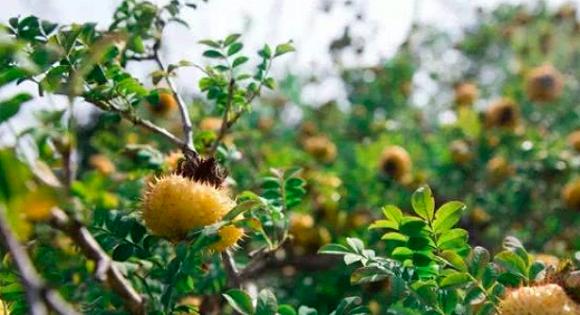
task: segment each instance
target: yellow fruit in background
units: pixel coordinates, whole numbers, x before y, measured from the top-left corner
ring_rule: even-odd
[[[51,210],[58,205],[58,199],[54,191],[47,188],[38,188],[25,194],[18,202],[18,207],[24,214],[25,218],[31,221],[44,221],[50,219],[51,215]]]
[[[465,164],[469,162],[474,158],[473,154],[469,145],[466,141],[462,140],[456,140],[450,143],[450,149],[451,157],[454,162],[458,164]]]
[[[293,237],[295,248],[298,254],[314,253],[323,245],[331,241],[331,237],[330,233],[325,227],[316,227],[314,219],[310,214],[293,213],[290,219],[290,223],[289,232]]]
[[[562,191],[562,198],[565,204],[568,208],[576,210],[580,210],[580,179],[576,179],[565,186]]]
[[[158,97],[157,102],[154,103],[148,102],[148,107],[153,113],[163,115],[167,114],[176,108],[177,108],[177,102],[172,92],[165,90],[158,90]]]
[[[400,182],[410,175],[412,168],[412,161],[410,156],[407,151],[403,148],[399,146],[392,146],[383,150],[380,160],[380,169],[382,173]]]
[[[486,112],[485,117],[486,126],[490,128],[497,128],[514,129],[518,125],[519,121],[519,111],[517,105],[513,100],[507,98],[503,98],[493,102],[488,108]]]
[[[240,228],[233,225],[226,225],[219,229],[218,233],[220,240],[210,246],[210,250],[211,249],[217,252],[222,252],[230,248],[235,247],[238,241],[242,238],[244,234],[244,229]]]
[[[235,203],[224,190],[204,183],[196,182],[188,178],[178,175],[172,174],[163,177],[150,184],[144,193],[142,205],[142,213],[146,226],[156,235],[172,240],[179,240],[184,238],[191,229],[198,228],[218,222],[222,217],[234,207]]]
[[[486,166],[487,171],[490,179],[492,183],[498,183],[502,181],[512,174],[514,173],[514,168],[504,157],[500,156],[496,156],[489,160]]]
[[[116,168],[112,161],[105,155],[103,154],[94,154],[96,155],[92,155],[89,159],[89,165],[103,175],[107,176],[115,172]]]
[[[529,99],[538,102],[550,102],[559,98],[562,93],[564,85],[562,75],[560,72],[551,65],[546,64],[535,68],[530,71],[526,78],[526,91]]]
[[[202,297],[194,296],[185,296],[180,299],[177,304],[179,306],[188,306],[195,310],[196,311],[189,312],[187,313],[183,312],[179,312],[175,314],[177,315],[195,315],[199,314],[199,309],[202,305],[203,299]]]
[[[218,117],[207,117],[203,119],[202,119],[199,125],[200,130],[207,131],[212,131],[217,132],[221,129],[222,123],[222,118]]]
[[[475,224],[482,225],[487,223],[491,220],[491,216],[484,209],[480,207],[475,207],[471,213],[470,214],[470,218]]]
[[[165,157],[164,162],[165,167],[169,170],[175,170],[177,167],[180,161],[184,159],[184,156],[182,152],[178,151],[172,151]]]
[[[260,117],[257,123],[259,129],[264,132],[267,132],[271,131],[274,126],[274,120],[270,117]]]
[[[472,83],[466,82],[455,85],[454,90],[454,97],[455,103],[459,106],[469,106],[473,104],[478,97],[479,91],[476,85]]]
[[[579,152],[580,152],[580,130],[579,130],[572,132],[568,137],[568,142],[571,147],[575,150]]]
[[[337,150],[336,146],[328,137],[324,136],[313,136],[305,139],[304,143],[304,147],[307,152],[312,156],[317,159],[324,162],[331,162],[335,159],[337,154]]]
[[[562,287],[556,284],[547,284],[543,285],[530,287],[522,287],[509,291],[500,302],[499,307],[499,315],[575,315],[580,314],[580,306],[575,303],[565,292]]]
[[[533,260],[536,261],[541,262],[547,267],[552,267],[555,269],[557,268],[560,262],[559,258],[555,256],[547,254],[543,254],[539,254],[533,255]]]

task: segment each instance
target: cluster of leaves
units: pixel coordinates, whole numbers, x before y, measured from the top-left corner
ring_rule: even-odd
[[[343,255],[346,265],[361,264],[351,275],[351,284],[363,284],[371,282],[386,281],[389,300],[393,311],[406,309],[425,314],[496,314],[497,306],[507,286],[527,285],[542,280],[546,266],[540,262],[534,262],[517,238],[509,237],[503,242],[505,250],[499,253],[491,260],[490,253],[483,247],[470,247],[467,242],[468,232],[455,226],[461,217],[465,207],[462,203],[455,201],[448,202],[435,211],[434,201],[429,188],[425,186],[418,189],[412,196],[413,211],[418,216],[406,215],[397,207],[390,205],[384,208],[385,220],[379,220],[370,227],[391,230],[381,237],[386,241],[386,257],[377,256],[375,251],[365,248],[361,240],[354,238],[347,238],[347,245],[327,244],[319,250],[324,254]]]
[[[279,305],[275,296],[270,290],[263,290],[259,293],[254,307],[252,299],[246,292],[236,289],[232,289],[223,294],[232,307],[241,314],[246,315],[319,315],[316,309],[305,306],[300,306],[297,310],[290,305],[285,304]],[[358,315],[369,314],[368,308],[360,305],[362,301],[356,297],[348,297],[341,300],[337,308],[330,313],[330,315]]]

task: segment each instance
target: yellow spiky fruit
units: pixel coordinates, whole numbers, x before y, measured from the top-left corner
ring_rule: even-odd
[[[337,154],[337,150],[336,146],[328,137],[324,136],[313,136],[305,139],[304,143],[304,147],[307,152],[315,158],[321,161],[326,162],[331,162],[335,159]]]
[[[556,100],[562,93],[564,85],[562,75],[560,72],[551,65],[546,64],[532,69],[527,76],[526,81],[526,91],[528,98],[536,102],[550,102]]]
[[[472,83],[468,82],[458,83],[454,88],[454,97],[455,103],[459,106],[469,106],[473,104],[479,95],[479,91],[476,85]]]
[[[518,125],[519,121],[519,111],[517,105],[513,100],[507,98],[503,98],[493,102],[488,108],[486,112],[485,117],[486,126],[490,128],[495,128],[514,129]]]
[[[218,241],[210,246],[210,249],[217,252],[222,252],[228,249],[236,246],[238,242],[244,235],[244,231],[243,229],[230,224],[222,227],[219,229],[218,234],[220,238]]]
[[[394,179],[399,182],[402,182],[409,178],[412,168],[412,161],[410,156],[407,151],[403,148],[399,146],[392,146],[383,150],[380,160],[380,169],[383,174],[393,178]]]
[[[96,155],[92,155],[89,159],[89,165],[97,171],[103,175],[107,176],[115,172],[116,168],[112,161],[105,155],[103,154],[94,154]]]
[[[565,204],[568,208],[576,210],[580,210],[580,179],[576,179],[565,186],[562,191],[562,198]]]
[[[526,287],[521,287],[510,291],[504,296],[499,305],[499,314],[504,315],[567,315],[580,314],[580,306],[575,303],[565,292],[563,288],[556,284],[547,284],[545,285]]]
[[[156,235],[172,240],[179,240],[184,238],[191,229],[198,228],[218,222],[222,217],[234,207],[234,202],[224,190],[204,183],[194,181],[180,175],[172,174],[163,177],[150,184],[144,194],[142,205],[142,213],[146,226]]]
[[[580,130],[577,130],[573,132],[568,136],[568,142],[571,147],[575,150],[579,152],[580,152]]]

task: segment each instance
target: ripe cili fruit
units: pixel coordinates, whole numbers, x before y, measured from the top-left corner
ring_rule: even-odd
[[[329,242],[331,237],[327,229],[323,227],[316,227],[314,219],[311,215],[300,213],[293,213],[290,219],[290,224],[289,231],[293,238],[294,248],[298,254],[314,253],[323,245]]]
[[[463,165],[471,161],[474,156],[469,144],[463,140],[455,140],[451,142],[449,150],[450,150],[452,160],[457,164]]]
[[[328,137],[324,136],[313,136],[305,139],[304,144],[305,149],[310,155],[319,160],[327,163],[331,162],[335,159],[337,154],[337,150],[336,146]]]
[[[110,175],[116,171],[116,168],[112,161],[105,155],[103,154],[94,154],[96,155],[92,155],[89,159],[89,165],[103,175],[107,176]]]
[[[568,142],[571,147],[575,150],[579,152],[580,152],[580,130],[577,130],[569,134],[568,138]]]
[[[526,78],[526,91],[528,98],[536,102],[550,102],[559,98],[562,93],[564,85],[562,75],[557,69],[550,65],[542,65],[531,70]]]
[[[464,82],[457,84],[454,88],[454,97],[455,103],[459,106],[469,106],[473,104],[479,95],[479,91],[476,85],[472,83],[468,82]]]
[[[566,293],[563,288],[556,284],[544,284],[546,285],[521,287],[510,291],[501,299],[499,306],[499,314],[504,315],[567,315],[580,314],[580,306],[575,303]]]
[[[155,234],[173,241],[178,241],[185,238],[190,230],[213,224],[217,222],[234,207],[235,203],[221,186],[225,177],[212,157],[207,160],[196,158],[189,158],[179,163],[178,169],[172,174],[166,175],[150,183],[143,195],[142,210],[142,215],[147,227]]]
[[[519,112],[517,104],[512,100],[507,98],[503,98],[493,102],[488,108],[486,112],[485,117],[486,126],[492,128],[514,129],[518,125],[519,119]]]
[[[15,208],[20,210],[24,215],[25,218],[31,221],[44,221],[50,219],[52,209],[58,205],[58,199],[56,194],[52,189],[41,187],[30,191],[24,195],[21,199],[16,202]]]
[[[577,179],[570,182],[563,188],[562,193],[562,198],[565,204],[568,208],[576,210],[580,210],[580,179]]]
[[[234,225],[228,225],[221,227],[218,231],[218,235],[220,238],[217,242],[211,245],[209,248],[217,252],[222,252],[227,249],[235,247],[240,239],[244,236],[244,230]]]
[[[218,117],[206,117],[200,121],[199,126],[200,130],[218,132],[221,128],[223,120],[222,118]]]
[[[504,180],[514,172],[514,168],[507,160],[507,159],[501,156],[496,156],[489,160],[486,166],[487,172],[490,180],[494,185]]]
[[[412,169],[412,161],[410,156],[407,151],[403,148],[399,146],[391,146],[384,149],[381,155],[380,162],[380,169],[383,174],[390,177],[399,182],[402,182],[410,178],[410,174]]]
[[[158,95],[154,97],[148,97],[148,108],[152,113],[162,115],[166,115],[177,107],[177,102],[172,92],[168,90],[164,89],[160,89],[154,92]]]

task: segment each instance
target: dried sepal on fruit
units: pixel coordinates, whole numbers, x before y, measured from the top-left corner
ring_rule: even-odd
[[[499,314],[504,315],[519,315],[523,314],[536,315],[565,315],[580,314],[580,306],[573,301],[566,293],[563,288],[556,284],[545,284],[537,286],[526,286],[510,290],[501,300],[499,306]]]
[[[391,146],[384,149],[381,155],[380,162],[380,170],[383,174],[392,178],[397,181],[402,183],[406,181],[411,179],[411,173],[413,164],[410,156],[408,152],[403,148],[399,146]]]
[[[488,108],[486,112],[485,117],[486,126],[490,128],[494,128],[513,129],[518,126],[520,116],[518,107],[516,103],[512,100],[508,98],[503,98],[493,102]]]
[[[559,98],[562,93],[564,85],[562,74],[551,65],[546,64],[532,69],[526,77],[526,92],[529,99],[536,102],[550,102]]]

